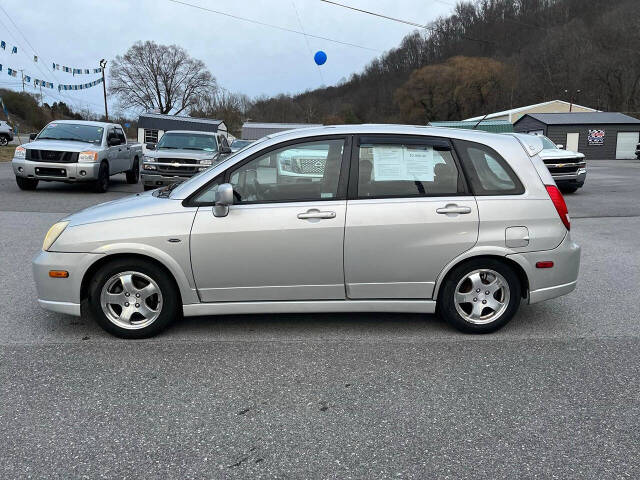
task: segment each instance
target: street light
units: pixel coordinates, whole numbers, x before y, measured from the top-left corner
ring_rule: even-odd
[[[575,92],[575,96],[571,96],[570,99],[570,105],[569,112],[572,112],[572,108],[574,101],[577,101],[579,94],[580,96],[581,90],[579,89],[578,88]],[[569,95],[569,90],[567,89],[565,89],[565,93],[568,97]]]
[[[104,95],[105,117],[105,121],[108,121],[108,116],[107,101],[106,90],[105,71],[107,63],[106,59],[101,59],[99,63],[102,72],[102,76],[103,90]]]

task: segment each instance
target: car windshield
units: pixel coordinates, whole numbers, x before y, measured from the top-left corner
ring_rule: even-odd
[[[54,122],[47,125],[39,134],[37,139],[42,140],[47,139],[73,141],[92,143],[97,145],[101,144],[103,135],[104,128],[93,125],[66,123],[58,123]]]
[[[556,144],[553,142],[548,138],[546,136],[540,135],[539,138],[541,139],[543,146],[544,149],[554,149],[552,150],[558,149]]]
[[[208,135],[184,133],[165,133],[157,144],[157,149],[182,149],[208,151],[217,151],[217,143],[214,135]]]
[[[269,136],[265,136],[255,141],[241,150],[234,152],[227,156],[223,157],[224,159],[218,163],[215,164],[211,167],[191,177],[178,185],[175,189],[171,191],[172,197],[174,192],[180,193],[190,189],[191,185],[199,183],[201,174],[208,172],[212,169],[216,169],[222,165],[226,164],[232,160],[234,160],[237,155],[243,155],[248,148],[252,148],[261,144],[269,139]]]

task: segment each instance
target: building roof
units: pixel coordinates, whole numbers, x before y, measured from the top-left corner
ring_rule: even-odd
[[[574,112],[572,113],[531,113],[526,115],[548,125],[567,125],[590,124],[640,124],[640,120],[617,112]],[[523,116],[518,122],[522,121]]]
[[[478,125],[475,130],[479,130],[497,133],[502,133],[513,132],[513,125],[507,120],[484,120],[478,124],[478,121],[474,122],[466,121],[444,121],[430,122],[429,126],[438,127],[463,128],[472,130],[477,123]]]
[[[167,115],[155,113],[144,113],[139,116],[138,127],[141,128],[163,130],[197,130],[211,132],[217,132],[219,128],[222,132],[227,130],[223,120],[200,118],[176,115]]]
[[[561,100],[553,100],[545,102],[519,107],[508,110],[487,114],[486,120],[507,115],[509,116],[534,108],[541,107],[555,103],[560,103],[568,105],[572,105],[575,107],[581,108],[597,112],[597,110],[592,108],[576,104],[575,103],[571,104],[568,102]],[[478,121],[485,116],[478,116],[466,119],[463,121]]]

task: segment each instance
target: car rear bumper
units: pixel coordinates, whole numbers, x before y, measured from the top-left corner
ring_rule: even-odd
[[[575,289],[579,272],[581,247],[571,240],[571,236],[568,232],[562,243],[555,249],[535,252],[514,254],[507,257],[514,260],[524,268],[529,284],[529,303],[532,304],[567,294]],[[539,268],[535,266],[539,262],[553,262],[553,268]]]
[[[40,251],[32,261],[33,272],[39,304],[47,310],[79,316],[80,312],[80,297],[82,280],[89,267],[103,255],[87,253],[65,253]],[[69,273],[68,278],[53,278],[48,275],[50,270],[64,270]]]
[[[47,162],[36,162],[28,160],[15,158],[11,161],[14,173],[17,177],[29,178],[49,181],[76,182],[97,180],[100,164],[98,163],[69,163]]]

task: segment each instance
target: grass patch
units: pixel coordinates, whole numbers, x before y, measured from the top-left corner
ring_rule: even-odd
[[[9,162],[12,160],[16,146],[17,145],[12,145],[14,146],[6,146],[0,147],[0,162]]]

